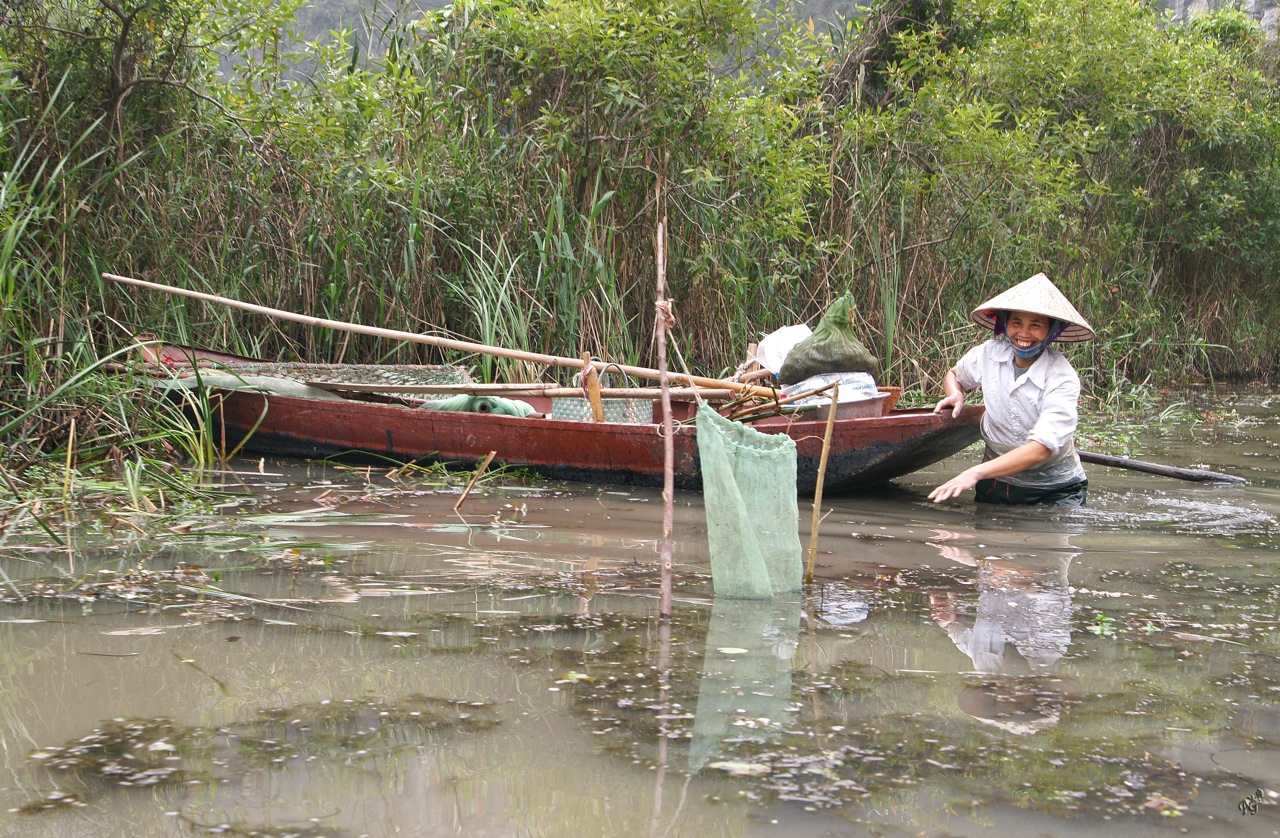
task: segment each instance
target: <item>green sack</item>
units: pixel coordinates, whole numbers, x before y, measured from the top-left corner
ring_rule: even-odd
[[[704,403],[699,407],[696,420],[697,436],[714,592],[718,596],[752,599],[769,599],[778,594],[800,590],[803,580],[796,478],[797,458],[795,441],[784,434],[764,434],[745,425],[727,420]]]
[[[785,385],[795,384],[815,375],[840,372],[868,372],[878,381],[880,376],[880,364],[858,338],[857,321],[857,306],[852,294],[846,293],[827,309],[813,333],[795,345],[788,353],[778,374],[779,381]]]

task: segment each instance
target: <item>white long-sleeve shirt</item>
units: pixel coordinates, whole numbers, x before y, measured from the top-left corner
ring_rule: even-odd
[[[1079,377],[1066,357],[1055,349],[1047,348],[1021,376],[1017,375],[1012,344],[1003,339],[992,339],[972,349],[962,357],[955,367],[956,380],[965,393],[981,387],[986,409],[982,423],[982,435],[987,447],[984,459],[989,460],[1030,441],[1038,442],[1050,450],[1050,457],[1038,466],[1001,479],[1015,485],[1033,488],[1054,487],[1084,479],[1085,473],[1075,449],[1074,435],[1078,422]]]

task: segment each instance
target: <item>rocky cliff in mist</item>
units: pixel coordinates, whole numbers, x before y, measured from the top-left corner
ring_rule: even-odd
[[[324,39],[331,31],[344,28],[354,30],[363,48],[367,48],[371,39],[376,44],[377,37],[370,38],[370,29],[376,31],[390,9],[397,9],[403,14],[411,15],[450,5],[453,0],[405,0],[391,5],[382,0],[313,0],[299,11],[298,20],[301,33],[305,39]],[[1159,0],[1159,6],[1170,14],[1172,21],[1183,22],[1197,14],[1222,8],[1240,8],[1259,22],[1264,30],[1274,36],[1280,23],[1280,0]],[[871,0],[793,0],[792,6],[799,18],[812,18],[816,23],[829,24],[856,15],[858,7],[867,5]]]
[[[1197,14],[1224,8],[1239,8],[1257,20],[1265,31],[1274,36],[1280,23],[1280,0],[1159,0],[1158,7],[1169,13],[1172,20],[1182,22]],[[855,14],[858,5],[867,5],[868,0],[795,0],[794,7],[801,17],[811,17],[816,21],[828,22]]]
[[[1203,0],[1162,0],[1160,6],[1170,13],[1175,21],[1182,22],[1197,14],[1222,8],[1239,8],[1257,20],[1266,32],[1275,35],[1280,17],[1280,2],[1274,0]]]

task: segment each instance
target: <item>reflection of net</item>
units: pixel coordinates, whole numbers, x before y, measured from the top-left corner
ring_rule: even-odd
[[[752,731],[751,737],[771,739],[793,722],[792,677],[801,613],[800,600],[756,601],[718,597],[714,600],[707,636],[688,757],[690,769],[697,771],[721,753],[734,751],[732,732]]]

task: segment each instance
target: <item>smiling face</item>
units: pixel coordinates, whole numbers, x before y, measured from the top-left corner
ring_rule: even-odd
[[[1006,332],[1013,344],[1020,349],[1028,349],[1038,344],[1048,336],[1050,327],[1050,318],[1044,315],[1018,311],[1011,311],[1008,317]],[[1033,363],[1034,359],[1026,361],[1016,357],[1015,362],[1020,367],[1028,367]]]

